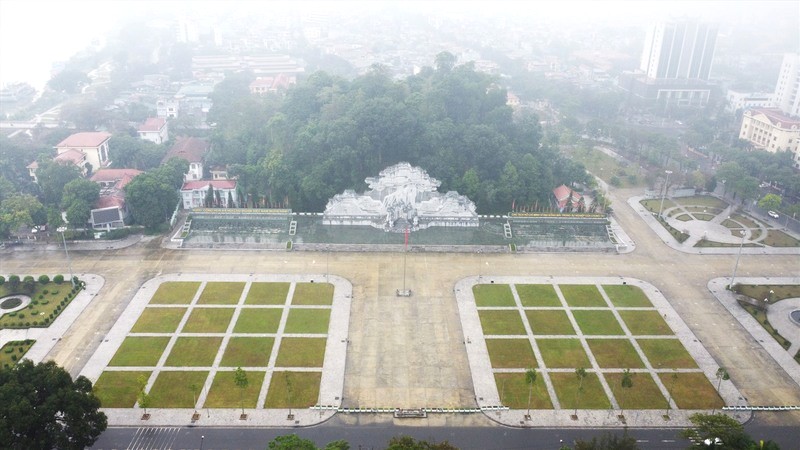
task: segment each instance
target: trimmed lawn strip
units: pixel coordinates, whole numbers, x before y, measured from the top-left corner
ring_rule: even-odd
[[[132,408],[136,403],[139,390],[139,377],[143,376],[147,378],[151,375],[151,371],[106,371],[101,374],[93,388],[100,401],[103,408]]]
[[[486,344],[490,359],[493,368],[536,368],[538,365],[528,339],[486,339]]]
[[[715,388],[703,374],[699,373],[674,373],[677,377],[674,382],[671,379],[673,375],[668,373],[663,373],[659,374],[662,382],[667,388],[679,409],[705,409],[720,408],[724,406],[724,402],[716,392]]]
[[[768,298],[770,304],[787,298],[800,297],[800,285],[794,285],[790,284],[784,285],[743,285],[737,283],[734,287],[735,292],[742,294],[754,299],[762,301],[766,298]],[[771,296],[769,291],[773,292]]]
[[[222,341],[222,337],[179,337],[175,343],[166,361],[165,366],[178,367],[182,366],[197,367],[204,367],[212,365]]]
[[[591,372],[587,372],[582,384],[583,392],[578,394],[579,384],[579,380],[575,373],[550,373],[550,377],[562,408],[567,409],[573,408],[584,409],[609,409],[611,404],[604,391],[596,373]]]
[[[553,409],[552,401],[549,396],[541,374],[537,372],[537,376],[532,388],[527,384],[526,380],[525,373],[495,373],[495,379],[501,403],[502,404],[512,409],[527,409],[529,394],[531,399],[530,404],[530,409]]]
[[[287,282],[252,282],[248,294],[245,300],[245,304],[252,305],[284,305],[291,284]]]
[[[648,359],[652,367],[657,368],[698,368],[694,360],[678,339],[637,339],[639,345]]]
[[[331,305],[333,300],[334,286],[329,283],[296,283],[291,304],[294,305]]]
[[[127,337],[122,343],[108,365],[111,366],[155,366],[158,362],[163,352],[169,341],[170,337]]]
[[[683,197],[675,200],[685,207],[696,206],[711,208],[715,208],[721,210],[728,206],[727,202],[724,201],[712,196],[704,195],[696,195],[698,196]]]
[[[331,313],[330,309],[310,309],[290,308],[285,328],[284,333],[304,333],[327,334],[329,323]]]
[[[590,285],[558,285],[568,305],[572,307],[606,307],[608,306],[595,285]]]
[[[644,368],[645,366],[635,349],[628,339],[587,339],[587,343],[600,368]]]
[[[575,335],[575,331],[564,310],[526,310],[525,313],[534,335]]]
[[[246,283],[244,282],[208,282],[198,300],[197,304],[214,304],[233,305],[237,304]]]
[[[623,374],[619,373],[605,373],[604,375],[618,403],[622,409],[662,409],[666,407],[666,400],[661,393],[652,377],[649,373],[631,373],[632,388],[622,388],[622,380]]]
[[[201,284],[200,282],[166,282],[161,284],[149,302],[151,304],[190,304],[198,289]]]
[[[762,244],[773,247],[796,247],[800,246],[800,241],[782,231],[773,229],[768,229],[766,238],[761,241]]]
[[[179,308],[145,308],[134,326],[131,330],[131,333],[171,333],[176,330],[187,309],[188,308]]]
[[[303,372],[275,371],[271,379],[270,384],[264,406],[266,408],[305,408],[316,405],[318,401],[321,378],[321,372]]]
[[[613,314],[610,310],[573,310],[572,312],[576,322],[584,335],[624,335],[624,332]]]
[[[553,306],[558,307],[562,306],[561,302],[556,293],[552,285],[546,284],[517,284],[515,287],[520,298],[521,304],[525,307],[544,307]]]
[[[236,308],[194,308],[183,328],[180,332],[185,333],[226,333],[230,322]]]
[[[73,291],[69,281],[58,284],[52,281],[44,285],[35,280],[31,292],[26,289],[23,281],[13,290],[9,281],[0,286],[0,298],[19,294],[31,297],[31,302],[25,307],[17,311],[0,315],[0,329],[7,328],[46,328],[55,320],[81,291],[80,289]]]
[[[247,387],[242,389],[237,386],[234,380],[235,371],[218,371],[214,378],[209,393],[202,407],[221,408],[241,408],[243,403],[243,408],[255,408],[263,381],[265,374],[263,371],[245,371],[248,383]]]
[[[283,309],[281,308],[242,308],[240,312],[236,323],[233,330],[234,333],[276,333],[278,329]]]
[[[626,285],[602,285],[603,289],[608,296],[612,304],[616,307],[651,307],[653,306],[643,291],[638,286]]]
[[[592,366],[581,344],[580,340],[576,339],[537,339],[536,343],[541,353],[546,367],[551,368],[567,368],[588,367]]]
[[[284,337],[281,341],[280,347],[276,363],[276,367],[322,367],[324,359],[326,340],[325,338],[290,338]]]
[[[515,306],[516,304],[509,285],[505,284],[479,284],[473,286],[473,294],[475,298],[476,306],[482,307],[487,306],[493,306],[497,307],[504,306]]]
[[[199,390],[204,384],[208,376],[209,371],[161,371],[157,377],[149,392],[151,403],[150,407],[155,408],[194,408],[195,395],[199,395]],[[198,386],[198,390],[193,392],[191,388],[192,384]]]
[[[267,367],[275,338],[267,337],[231,337],[228,342],[222,359],[220,363],[220,367]]]
[[[674,334],[659,312],[654,310],[646,311],[640,311],[622,310],[618,312],[621,318],[625,323],[632,335],[665,335],[670,336]]]
[[[526,335],[525,329],[518,310],[479,310],[478,312],[484,335]]]

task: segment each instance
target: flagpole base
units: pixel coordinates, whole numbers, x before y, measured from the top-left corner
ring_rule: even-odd
[[[396,295],[399,297],[411,297],[412,295],[412,291],[409,289],[404,290],[398,289],[396,291]]]

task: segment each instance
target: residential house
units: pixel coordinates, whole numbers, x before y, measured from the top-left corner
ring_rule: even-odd
[[[185,181],[202,180],[204,172],[203,164],[204,158],[211,145],[206,141],[202,139],[194,137],[179,137],[164,157],[163,163],[173,158],[180,158],[186,160],[189,164],[188,172],[184,176]]]
[[[71,135],[56,145],[57,155],[55,160],[61,162],[68,162],[79,166],[84,173],[95,171],[108,166],[111,162],[109,158],[109,141],[112,134],[104,132],[79,132]]]
[[[161,144],[168,140],[168,125],[166,119],[162,118],[148,118],[145,122],[138,127],[138,134],[141,139],[150,141],[156,144]]]
[[[555,208],[560,212],[581,212],[590,210],[593,202],[593,199],[578,192],[562,184],[551,191],[553,194],[552,200]]]
[[[157,117],[165,119],[169,119],[178,117],[180,108],[180,103],[178,99],[172,98],[163,97],[159,97],[156,103]]]
[[[209,171],[212,180],[224,180],[229,179],[229,175],[225,166],[212,166]]]
[[[185,182],[181,189],[181,194],[184,209],[189,209],[205,207],[209,189],[213,189],[213,198],[211,206],[216,207],[235,207],[237,204],[236,180],[196,180]],[[229,200],[233,202],[229,205]]]
[[[258,77],[257,79],[250,83],[249,87],[251,94],[257,94],[274,93],[288,89],[290,85],[296,84],[296,76],[292,75],[291,76],[284,74],[279,74],[274,77]]]
[[[94,230],[109,230],[124,227],[130,214],[125,201],[124,187],[136,176],[143,172],[135,169],[101,169],[94,173],[90,179],[101,186],[100,196],[90,213],[90,224]]]

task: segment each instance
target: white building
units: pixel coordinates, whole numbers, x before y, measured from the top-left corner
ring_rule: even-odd
[[[67,158],[80,166],[82,170],[87,170],[86,164],[90,165],[92,172],[107,166],[111,163],[109,157],[109,142],[111,134],[103,132],[79,132],[71,135],[59,143],[55,146],[58,156],[54,159]],[[74,158],[69,155],[73,154],[76,155],[79,153],[83,155],[79,162]]]
[[[708,80],[714,54],[717,35],[717,28],[712,25],[690,21],[659,23],[652,27],[647,34],[639,68],[650,78],[659,79],[693,79]]]
[[[773,97],[774,105],[784,113],[793,116],[800,117],[800,54],[785,54],[783,61],[778,77]]]
[[[144,123],[139,126],[138,131],[140,139],[147,140],[159,145],[168,140],[168,126],[167,121],[163,118],[148,118]]]
[[[793,118],[776,109],[763,108],[745,111],[739,135],[740,139],[747,140],[756,148],[771,152],[788,151],[792,152],[795,168],[800,168],[800,123],[800,119]]]
[[[178,158],[186,160],[189,164],[189,168],[184,177],[185,181],[202,180],[204,173],[204,157],[210,148],[210,144],[206,141],[202,139],[193,137],[179,137],[167,153],[162,162],[166,162],[173,158]]]
[[[743,110],[747,110],[753,108],[768,108],[772,106],[772,93],[759,93],[743,92],[732,90],[728,90],[726,97],[727,105],[726,110],[733,113]]]
[[[210,207],[223,207],[221,208],[235,207],[237,203],[236,180],[197,180],[185,182],[181,189],[181,195],[184,209],[189,209],[206,207],[206,199],[209,189],[213,188],[213,198]],[[229,200],[234,203],[229,206]]]

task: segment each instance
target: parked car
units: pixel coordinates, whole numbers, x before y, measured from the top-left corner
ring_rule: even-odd
[[[779,218],[779,214],[774,211],[769,210],[767,214],[771,217],[775,219],[777,219]]]

